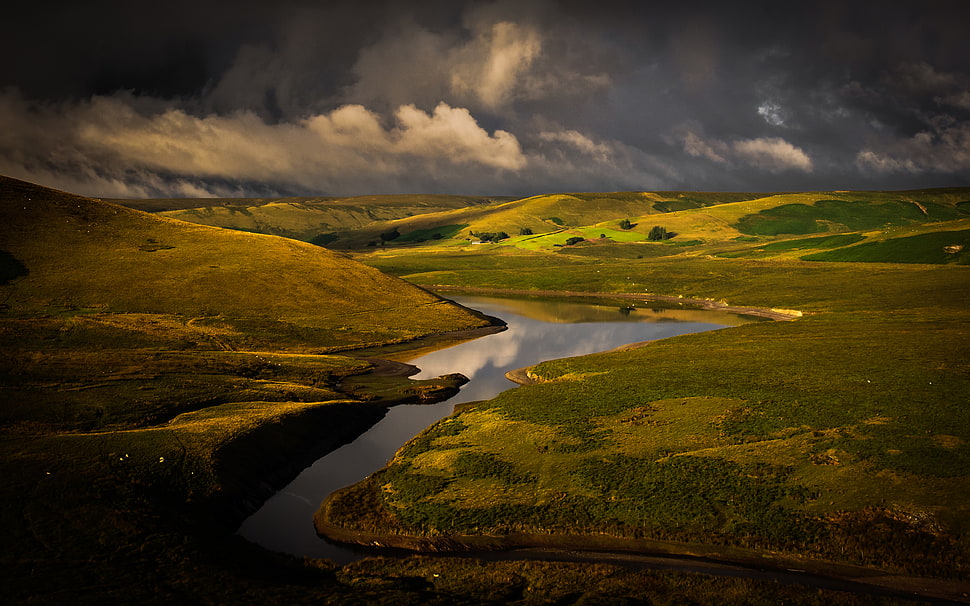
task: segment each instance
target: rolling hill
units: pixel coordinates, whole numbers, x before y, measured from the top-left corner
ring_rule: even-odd
[[[328,238],[321,236],[330,232],[357,229],[375,222],[391,220],[429,213],[492,204],[509,198],[493,197],[438,195],[371,195],[345,198],[329,197],[230,199],[109,200],[115,203],[132,208],[153,212],[172,218],[200,224],[251,232],[276,235],[307,241],[317,240],[325,244]]]
[[[431,253],[474,252],[473,241],[487,233],[504,232],[509,237],[490,243],[502,248],[603,259],[711,255],[727,258],[802,258],[821,261],[944,263],[966,263],[967,230],[970,226],[970,191],[966,187],[929,190],[889,192],[817,192],[774,194],[644,194],[565,194],[536,197],[487,207],[438,213],[397,220],[339,234],[329,246],[361,251],[380,249],[393,256],[393,250],[417,246]],[[651,241],[650,231],[661,226],[667,234],[659,241]],[[397,232],[393,240],[379,235]]]
[[[967,230],[970,225],[970,191],[966,188],[941,188],[928,190],[799,192],[768,194],[728,192],[635,192],[546,194],[513,200],[435,196],[377,196],[342,199],[289,199],[272,201],[208,200],[208,206],[160,213],[193,222],[303,239],[335,250],[362,251],[416,246],[434,252],[463,249],[482,240],[523,250],[600,258],[630,258],[703,255],[752,258],[801,258],[823,261],[966,263]],[[183,207],[195,202],[177,201],[128,201],[148,208]],[[667,235],[659,241],[650,241],[650,231],[661,226]]]
[[[863,567],[866,575],[948,577],[957,597],[965,590],[970,568],[970,519],[967,508],[970,447],[968,340],[968,243],[970,189],[961,188],[898,192],[822,192],[777,194],[662,213],[627,215],[632,228],[621,231],[616,219],[601,224],[562,225],[556,233],[513,236],[487,246],[458,238],[400,244],[408,232],[382,246],[353,253],[357,259],[418,284],[473,292],[600,293],[706,299],[731,305],[798,310],[803,315],[793,322],[755,324],[655,342],[642,348],[546,362],[528,369],[532,383],[469,406],[415,438],[381,472],[333,497],[318,510],[318,527],[343,538],[423,549],[458,543],[474,548],[510,548],[554,544],[563,548],[657,550],[754,562],[781,556],[798,569],[839,564]],[[656,242],[647,240],[653,225],[678,234]],[[587,240],[564,246],[567,236]]]
[[[355,437],[382,417],[389,404],[431,400],[454,392],[464,379],[453,375],[419,382],[375,373],[375,362],[333,353],[489,325],[489,319],[329,250],[293,240],[194,225],[0,176],[0,471],[5,479],[0,492],[0,540],[7,548],[0,557],[0,582],[10,603],[185,603],[180,585],[207,586],[206,577],[228,592],[224,563],[212,568],[205,562],[259,561],[264,555],[231,534],[239,521],[305,464]],[[322,595],[333,595],[334,586],[323,579]],[[274,562],[268,569],[286,570],[286,563]],[[249,583],[242,576],[227,584]]]
[[[404,384],[400,378],[365,374],[376,363],[340,352],[487,324],[488,320],[372,267],[420,284],[507,290],[670,295],[805,312],[796,322],[753,324],[655,343],[641,348],[546,362],[531,369],[538,382],[468,406],[413,440],[384,470],[336,497],[341,524],[413,540],[536,541],[576,548],[622,546],[805,569],[884,587],[958,597],[968,578],[968,390],[966,238],[969,190],[731,194],[676,192],[548,195],[400,216],[409,201],[361,229],[335,229],[323,240],[352,249],[353,258],[305,242],[178,221],[9,179],[0,179],[0,510],[0,582],[14,603],[416,603],[577,602],[611,597],[721,604],[727,591],[744,603],[880,603],[878,598],[762,582],[559,562],[488,562],[458,558],[371,558],[345,566],[266,553],[233,535],[236,521],[316,455],[335,447],[381,417],[385,405],[455,388],[456,377]],[[211,201],[228,217],[231,207],[300,214],[299,201]],[[472,246],[470,232],[509,232],[498,244]],[[196,202],[141,201],[142,208],[184,208]],[[655,224],[677,235],[649,242]]]
[[[314,336],[302,346],[320,351],[382,341],[397,341],[431,333],[480,326],[483,320],[438,297],[325,249],[288,239],[204,227],[38,187],[9,179],[0,180],[0,248],[3,252],[3,300],[9,314],[163,314],[182,318],[181,322],[209,326],[228,343],[241,339],[258,323],[262,334],[294,335],[302,331]]]

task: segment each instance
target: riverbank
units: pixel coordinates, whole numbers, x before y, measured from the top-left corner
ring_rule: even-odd
[[[761,317],[778,321],[790,321],[803,317],[803,311],[788,309],[778,309],[730,305],[724,302],[714,300],[644,293],[618,293],[571,291],[506,289],[441,285],[428,285],[429,289],[439,293],[451,292],[467,294],[554,297],[594,298],[615,299],[646,302],[655,301],[692,306],[704,310]]]
[[[966,582],[903,575],[883,570],[795,556],[735,548],[642,539],[627,539],[602,535],[539,534],[519,532],[502,535],[457,535],[426,537],[349,530],[326,521],[326,502],[313,520],[318,533],[330,540],[370,547],[378,554],[383,550],[395,549],[446,557],[480,557],[489,561],[511,560],[562,561],[589,563],[608,563],[633,568],[673,569],[716,576],[735,576],[766,581],[774,581],[862,594],[924,600],[939,604],[970,604],[970,588]]]
[[[576,433],[590,433],[591,457],[585,459],[580,445],[572,467],[580,472],[593,463],[603,470],[590,478],[626,473],[608,462],[617,456],[656,474],[669,462],[713,466],[717,473],[683,476],[690,493],[713,499],[696,512],[699,520],[713,510],[720,521],[735,515],[747,529],[763,523],[766,532],[777,532],[764,512],[791,517],[793,537],[754,551],[771,558],[782,552],[802,554],[817,566],[859,564],[865,573],[887,578],[896,591],[911,585],[937,586],[939,599],[965,600],[968,582],[940,580],[931,575],[965,575],[965,541],[959,530],[962,508],[959,463],[943,468],[936,462],[896,467],[919,452],[909,448],[911,427],[885,432],[898,419],[911,419],[913,404],[902,405],[896,394],[907,393],[920,400],[919,407],[942,419],[965,391],[966,375],[950,364],[964,347],[962,324],[946,324],[941,318],[963,318],[954,295],[933,301],[935,315],[920,316],[908,311],[910,293],[884,272],[857,276],[858,295],[839,308],[828,302],[829,292],[818,292],[825,305],[809,299],[803,321],[753,324],[717,334],[696,335],[637,349],[625,347],[607,354],[546,363],[509,372],[508,379],[542,388],[469,407],[449,427],[422,437],[380,481],[388,484],[380,497],[394,500],[390,512],[409,512],[420,506],[425,521],[401,533],[375,519],[368,535],[346,535],[321,512],[316,524],[321,533],[351,541],[426,550],[515,549],[548,540],[547,535],[507,537],[483,523],[480,536],[448,530],[457,517],[466,528],[496,517],[514,525],[518,518],[465,507],[457,490],[483,490],[467,503],[494,503],[494,509],[552,516],[559,525],[570,523],[555,516],[555,499],[536,492],[535,500],[552,508],[518,508],[509,497],[530,489],[528,478],[563,465],[565,454],[540,463],[557,443]],[[738,472],[739,490],[759,465],[777,466],[778,489],[798,495],[777,509],[764,503],[739,511],[736,496],[705,496],[711,486]],[[483,470],[451,476],[446,469],[465,449],[502,465],[505,482]],[[550,296],[558,292],[486,288],[440,288],[440,292]],[[733,306],[733,309],[783,321],[800,317],[793,311]],[[563,549],[591,549],[590,534],[563,533]],[[649,295],[567,292],[571,297],[652,300]],[[576,410],[575,427],[560,431],[567,417],[549,412],[565,405]],[[667,297],[663,300],[722,309],[730,306],[715,301]],[[898,454],[893,459],[877,458],[858,448],[877,444]],[[539,485],[576,482],[576,471],[552,479],[540,475]],[[411,477],[440,482],[441,488],[419,492]],[[595,446],[597,436],[609,436],[623,452]],[[954,447],[933,450],[933,457],[956,456],[963,443]],[[872,309],[875,300],[884,301],[893,314]],[[628,457],[633,448],[643,450],[644,462]],[[640,498],[613,493],[621,505]],[[943,428],[926,422],[925,433],[932,436]],[[656,515],[681,508],[675,500]],[[414,490],[415,497],[399,498],[401,490]],[[745,544],[747,532],[728,541]],[[797,534],[817,523],[816,534]],[[648,450],[651,443],[662,449],[658,455]],[[933,494],[916,487],[933,485]],[[557,430],[556,440],[542,437]],[[787,567],[781,558],[775,568]]]

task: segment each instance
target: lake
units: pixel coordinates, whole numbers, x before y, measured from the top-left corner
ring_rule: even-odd
[[[623,345],[749,323],[761,319],[722,312],[684,309],[666,309],[642,302],[611,302],[599,300],[506,297],[456,296],[449,298],[465,306],[502,319],[508,326],[507,330],[429,353],[409,361],[422,370],[412,378],[431,378],[457,371],[470,379],[459,394],[446,401],[430,405],[401,405],[391,408],[381,421],[352,442],[321,457],[247,519],[237,532],[248,540],[269,549],[302,557],[328,558],[342,564],[373,555],[374,551],[329,542],[317,536],[311,518],[322,502],[333,491],[361,480],[383,467],[406,442],[435,422],[451,414],[456,404],[492,398],[516,385],[504,377],[506,372],[548,360],[606,351]]]

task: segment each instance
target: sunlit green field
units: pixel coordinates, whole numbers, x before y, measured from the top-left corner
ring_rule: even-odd
[[[944,252],[942,242],[959,245],[960,233],[935,224],[919,232],[938,239],[920,248],[898,229],[878,241],[904,263],[806,262],[790,255],[838,248],[845,255],[866,238],[853,234],[745,243],[756,255],[715,255],[722,242],[677,250],[668,243],[615,244],[603,255],[516,250],[514,245],[455,249],[389,247],[356,258],[420,284],[499,289],[658,294],[710,299],[737,305],[800,310],[805,316],[793,322],[757,324],[664,340],[640,349],[543,363],[529,370],[537,382],[468,407],[416,439],[362,489],[372,491],[385,515],[343,520],[348,526],[408,534],[502,535],[517,532],[609,536],[760,549],[928,575],[966,576],[970,553],[968,491],[970,472],[970,344],[970,275],[960,251]],[[664,248],[669,255],[631,255],[621,252],[629,246]],[[931,247],[942,255],[931,265],[911,262]],[[340,518],[340,499],[331,505],[331,516]]]

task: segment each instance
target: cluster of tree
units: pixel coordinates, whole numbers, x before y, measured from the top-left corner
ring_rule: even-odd
[[[565,243],[566,246],[569,246],[577,244],[581,242],[585,241],[585,238],[577,236],[573,236],[573,237],[568,238]]]
[[[379,235],[382,244],[396,239],[401,235],[397,227],[395,227],[389,231],[383,232]]]
[[[469,235],[483,242],[497,242],[501,240],[509,238],[509,234],[503,231],[497,232],[475,232],[471,231]]]
[[[519,231],[519,235],[533,235],[533,230],[530,228],[526,227],[522,227]]]
[[[672,238],[678,235],[674,232],[670,232],[661,226],[653,226],[648,234],[647,239],[650,241],[660,241]]]
[[[632,229],[635,225],[630,222],[629,219],[624,219],[619,222],[619,228],[623,230],[628,230]]]

